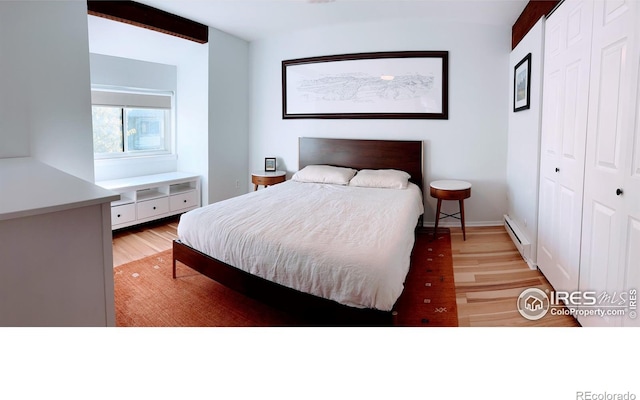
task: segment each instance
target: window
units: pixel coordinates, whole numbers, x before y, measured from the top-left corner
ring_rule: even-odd
[[[173,95],[170,93],[121,91],[92,89],[92,114],[94,149],[94,158],[113,158],[171,153],[172,135],[172,114]]]

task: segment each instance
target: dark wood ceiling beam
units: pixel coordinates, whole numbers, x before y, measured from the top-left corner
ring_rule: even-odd
[[[117,21],[160,32],[200,43],[208,43],[208,26],[146,5],[129,0],[111,1],[103,1],[87,0],[88,14]]]
[[[561,1],[557,0],[530,0],[519,17],[514,24],[512,28],[512,49],[514,49],[517,45],[538,21],[541,17],[549,14],[556,6]]]

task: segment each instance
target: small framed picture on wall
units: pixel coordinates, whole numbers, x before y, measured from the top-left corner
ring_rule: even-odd
[[[265,171],[276,171],[276,158],[265,158]]]
[[[530,108],[530,97],[531,75],[531,53],[529,53],[514,67],[514,106],[513,111],[516,112],[528,109]]]

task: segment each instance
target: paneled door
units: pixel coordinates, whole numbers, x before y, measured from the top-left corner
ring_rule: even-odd
[[[617,296],[640,286],[640,182],[640,126],[640,111],[638,107],[639,88],[638,71],[640,64],[639,40],[640,30],[635,29],[640,21],[639,7],[636,0],[595,2],[594,15],[592,55],[584,198],[583,241],[580,281],[580,290],[605,294],[613,299],[600,305],[606,310],[615,310],[620,303]],[[606,316],[578,317],[583,326],[603,326],[638,325],[638,318]]]
[[[538,266],[555,290],[577,291],[579,279],[584,163],[586,142],[593,2],[587,0],[563,2],[546,21],[545,35],[543,97],[540,167],[540,188],[538,242],[537,252]]]

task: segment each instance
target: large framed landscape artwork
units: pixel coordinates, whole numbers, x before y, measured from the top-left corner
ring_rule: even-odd
[[[283,118],[379,118],[448,119],[448,51],[403,51],[348,54],[306,58],[282,61],[282,78]]]

